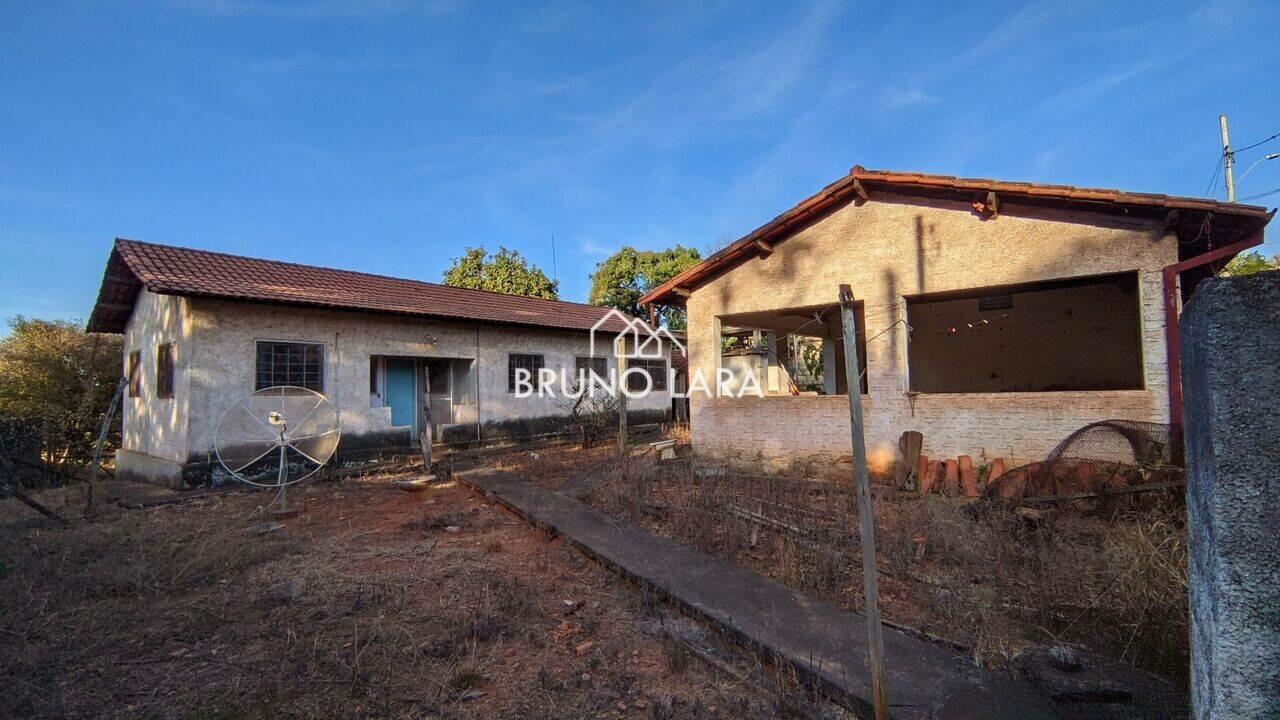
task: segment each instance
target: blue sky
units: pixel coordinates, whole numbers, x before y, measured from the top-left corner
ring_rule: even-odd
[[[1237,148],[1280,131],[1278,4],[1257,2],[1045,2],[1029,4],[855,2],[767,3],[726,2],[534,3],[222,0],[38,2],[8,1],[0,14],[0,314],[85,319],[92,305],[112,238],[117,236],[438,281],[449,261],[469,245],[512,246],[552,274],[552,236],[562,298],[585,301],[591,268],[618,247],[710,246],[739,237],[856,165],[1202,196],[1218,159],[1217,113],[1227,112]],[[1240,185],[1240,197],[1280,188],[1280,159],[1258,166]],[[1280,143],[1274,142],[1241,156],[1239,173]]]

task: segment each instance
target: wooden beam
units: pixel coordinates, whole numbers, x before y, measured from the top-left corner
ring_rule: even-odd
[[[681,297],[687,298],[691,295],[691,291],[686,288],[677,286],[677,287],[672,288],[672,292],[677,295]]]
[[[857,206],[861,206],[870,200],[869,193],[860,181],[855,178],[852,183],[853,190],[857,194],[858,198],[854,204]]]
[[[769,257],[773,252],[773,246],[761,239],[755,239],[755,245],[758,251],[758,256],[762,259]]]
[[[994,191],[989,191],[987,194],[986,203],[990,219],[998,218],[1000,201],[997,195]]]

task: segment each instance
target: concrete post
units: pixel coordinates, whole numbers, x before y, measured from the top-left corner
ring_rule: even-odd
[[[1280,271],[1203,282],[1182,315],[1181,365],[1184,394],[1189,548],[1193,710],[1197,720],[1280,718]]]

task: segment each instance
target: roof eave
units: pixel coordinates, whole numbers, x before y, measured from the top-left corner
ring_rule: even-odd
[[[97,299],[84,331],[92,333],[123,334],[139,293],[145,286],[124,260],[114,244],[104,271]]]
[[[1068,207],[1104,214],[1127,212],[1128,208],[1145,208],[1155,212],[1176,210],[1234,217],[1247,224],[1253,219],[1257,228],[1244,227],[1241,232],[1262,231],[1275,212],[1264,207],[1196,198],[1146,194],[1068,186],[1043,185],[868,170],[855,165],[850,173],[706,259],[650,291],[638,300],[641,305],[684,306],[687,296],[701,283],[734,267],[743,259],[756,255],[757,240],[773,244],[783,241],[837,206],[850,201],[865,202],[862,193],[872,190],[910,194],[914,192],[935,196],[955,195],[960,200],[967,193],[996,192],[1023,203]]]
[[[286,300],[271,298],[258,298],[235,295],[227,295],[174,290],[160,286],[146,288],[151,292],[158,294],[247,304],[354,312],[366,315],[427,319],[469,324],[473,323],[496,326],[535,329],[551,332],[592,333],[592,328],[481,318],[476,318],[409,310],[373,309],[352,305],[303,300]],[[616,336],[626,330],[619,328],[601,328],[597,331]]]

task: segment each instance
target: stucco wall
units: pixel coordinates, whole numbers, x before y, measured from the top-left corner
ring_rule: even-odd
[[[690,368],[713,378],[719,354],[718,316],[836,303],[840,283],[849,283],[856,298],[865,302],[869,393],[864,401],[869,451],[873,459],[888,460],[902,431],[914,429],[923,432],[925,452],[935,457],[968,455],[1039,458],[1070,432],[1093,420],[1120,418],[1168,422],[1160,268],[1177,260],[1177,240],[1146,221],[1104,220],[1097,216],[1003,204],[1001,217],[983,221],[962,204],[912,200],[900,203],[875,200],[859,207],[849,203],[778,245],[770,257],[750,260],[696,289],[688,300]],[[905,364],[908,334],[904,325],[890,326],[905,316],[903,296],[1123,271],[1138,271],[1144,389],[1128,391],[906,395]],[[846,397],[777,397],[761,399],[711,399],[691,398],[692,435],[696,448],[714,452],[761,453],[768,457],[822,454],[837,456],[850,452]],[[1084,350],[1107,353],[1106,346]]]
[[[254,390],[255,341],[268,340],[322,343],[325,349],[325,392],[338,406],[345,441],[392,431],[389,407],[372,407],[369,376],[371,355],[449,358],[478,358],[478,404],[463,411],[478,414],[484,424],[567,414],[564,400],[557,398],[518,398],[506,391],[509,353],[544,354],[546,368],[574,370],[574,357],[589,354],[588,334],[386,316],[354,312],[318,310],[201,299],[190,300],[194,331],[194,356],[187,370],[191,385],[191,413],[188,449],[193,462],[212,452],[217,421],[235,401]],[[671,406],[668,392],[656,392],[644,400],[631,401],[631,410],[664,410]]]
[[[187,433],[188,413],[191,390],[186,368],[191,359],[192,339],[190,308],[187,299],[156,294],[143,290],[139,295],[124,335],[124,364],[122,372],[127,377],[129,356],[134,350],[141,353],[141,391],[139,397],[124,397],[121,408],[123,433],[122,444],[125,450],[168,461],[181,462],[187,457]],[[156,357],[158,345],[172,343],[174,355],[174,385],[172,398],[156,397]]]

